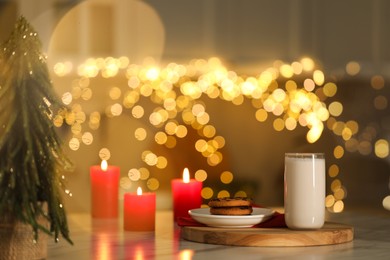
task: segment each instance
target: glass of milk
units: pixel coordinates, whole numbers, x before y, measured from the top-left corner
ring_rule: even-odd
[[[292,229],[319,229],[324,225],[325,217],[325,189],[326,185],[325,164],[325,157],[323,153],[285,153],[285,160],[284,183],[284,199],[285,217],[286,225]]]

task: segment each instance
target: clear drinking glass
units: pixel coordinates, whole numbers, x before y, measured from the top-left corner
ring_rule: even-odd
[[[292,229],[319,229],[324,225],[325,217],[325,189],[326,185],[325,164],[325,157],[323,153],[285,153],[285,160],[284,183],[284,199],[285,217],[286,225]]]

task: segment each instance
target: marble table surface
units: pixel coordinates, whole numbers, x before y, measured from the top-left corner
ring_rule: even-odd
[[[206,244],[187,241],[180,238],[180,228],[173,222],[172,211],[157,211],[156,216],[156,232],[132,232],[124,231],[121,216],[117,219],[101,220],[91,218],[89,214],[69,214],[68,219],[71,231],[71,235],[74,245],[69,245],[65,240],[55,243],[50,237],[48,245],[48,259],[64,260],[75,259],[96,259],[100,260],[123,259],[178,259],[182,260],[197,259],[281,259],[285,258],[292,259],[390,259],[390,212],[385,210],[355,209],[336,214],[328,213],[327,220],[350,225],[354,227],[354,241],[336,245],[301,247],[241,247]]]

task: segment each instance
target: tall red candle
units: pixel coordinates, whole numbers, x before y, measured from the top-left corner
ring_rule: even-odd
[[[189,216],[188,211],[189,210],[201,207],[202,201],[201,194],[202,186],[202,182],[197,181],[194,179],[190,179],[189,172],[186,167],[183,172],[183,179],[173,179],[171,182],[172,191],[173,199],[173,204],[174,222],[180,217],[185,217]]]
[[[142,189],[139,187],[136,193],[126,193],[124,196],[124,230],[129,231],[155,231],[155,223],[156,201],[156,197],[155,193],[147,192],[149,193],[142,193]]]
[[[91,213],[93,218],[114,218],[118,217],[118,202],[120,169],[116,166],[108,166],[106,161],[103,159],[101,166],[95,165],[90,167],[91,194]]]

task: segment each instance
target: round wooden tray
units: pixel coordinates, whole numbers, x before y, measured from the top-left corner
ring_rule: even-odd
[[[224,245],[239,246],[268,247],[282,247],[305,246],[309,246],[328,245],[344,243],[352,241],[354,234],[353,227],[343,224],[326,222],[323,228],[315,230],[293,230],[286,228],[245,228],[233,229],[209,227],[192,227],[190,226],[182,227],[181,232],[181,236],[186,240],[203,243]]]

